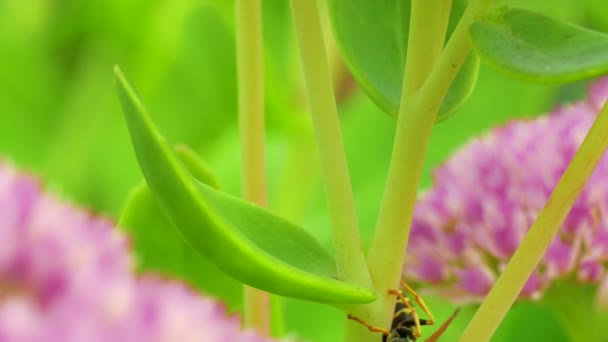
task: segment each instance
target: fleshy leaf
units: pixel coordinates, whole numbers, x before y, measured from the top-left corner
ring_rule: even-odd
[[[198,254],[180,235],[162,209],[144,181],[133,189],[129,196],[120,221],[118,225],[129,234],[133,248],[137,257],[139,270],[158,272],[164,275],[179,279],[209,295],[220,298],[233,309],[240,307],[242,300],[242,284],[223,273],[212,263]],[[204,161],[185,145],[177,145],[175,150],[181,160],[196,179],[219,190],[219,182]]]
[[[175,151],[178,155],[181,161],[183,162],[194,178],[203,183],[206,184],[215,189],[221,190],[219,184],[219,182],[216,177],[213,173],[210,168],[199,156],[185,145],[180,145],[175,146]]]
[[[511,77],[534,82],[568,82],[597,76],[608,72],[608,34],[594,31],[537,13],[519,9],[502,9],[489,15],[485,20],[474,23],[471,28],[470,34],[476,50],[482,59],[498,70]]]
[[[376,296],[371,290],[352,284],[336,280],[335,261],[322,245],[303,229],[255,205],[217,190],[196,180],[166,144],[164,139],[152,122],[136,92],[117,66],[115,72],[115,81],[138,161],[150,190],[181,235],[197,252],[210,260],[227,274],[242,282],[275,294],[314,301],[341,304],[354,304],[372,302]]]
[[[165,214],[144,181],[132,190],[118,225],[129,234],[132,246],[138,261],[137,266],[140,271],[153,271],[169,277],[179,279],[211,296],[220,298],[232,309],[240,308],[242,297],[242,284],[223,273],[212,263],[200,255],[183,239]]]
[[[397,117],[400,104],[404,69],[407,51],[410,9],[410,1],[402,0],[363,1],[341,0],[329,0],[330,15],[336,41],[347,66],[359,84],[377,105],[393,117]],[[438,113],[437,122],[442,121],[458,110],[471,94],[476,84],[479,67],[479,58],[471,52],[453,83]],[[459,0],[454,0],[448,33],[452,32],[463,12],[466,2]]]

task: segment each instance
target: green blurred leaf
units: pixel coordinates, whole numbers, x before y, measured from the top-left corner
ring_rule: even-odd
[[[502,9],[491,14],[484,20],[473,24],[471,28],[471,37],[476,50],[484,61],[511,77],[533,82],[568,82],[592,77],[608,72],[608,34],[597,32],[537,13],[519,9]]]
[[[164,139],[153,124],[135,90],[127,81],[120,70],[115,68],[115,82],[140,166],[148,185],[165,212],[185,239],[198,252],[213,262],[226,273],[246,284],[280,295],[322,302],[349,304],[365,303],[375,300],[375,294],[368,289],[336,280],[335,262],[332,256],[306,231],[258,206],[214,189],[196,180],[167,146]]]
[[[396,0],[366,1],[328,0],[330,14],[335,37],[344,60],[357,81],[366,92],[385,112],[394,117],[398,115],[407,49],[410,11],[410,1]],[[437,121],[441,121],[457,111],[470,95],[476,84],[479,62],[475,55],[471,54],[461,69],[439,111]],[[463,12],[465,1],[456,0],[453,5],[448,32],[449,36]]]

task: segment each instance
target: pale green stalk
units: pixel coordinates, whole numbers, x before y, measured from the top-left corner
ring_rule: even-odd
[[[350,178],[347,166],[340,125],[327,58],[316,0],[292,0],[291,4],[297,36],[301,60],[316,139],[321,162],[321,172],[324,183],[336,253],[338,277],[342,280],[365,286],[371,286],[360,242],[360,236]]]
[[[411,97],[420,89],[427,78],[438,59],[443,49],[449,16],[451,9],[451,0],[413,0],[411,4],[411,15],[408,40],[408,46],[412,47],[407,50],[405,69],[400,110],[405,106],[409,105],[411,101]]]
[[[311,168],[317,169],[319,164],[315,154],[316,149],[311,136],[310,143],[308,137],[300,138],[292,135],[287,143],[286,158],[283,169],[278,179],[277,191],[275,191],[273,199],[273,209],[283,217],[295,222],[301,222],[305,216],[305,210],[319,183],[319,173]]]
[[[239,116],[242,160],[242,190],[244,198],[261,206],[266,206],[267,198],[264,147],[264,100],[263,63],[262,35],[261,0],[238,0],[236,3],[237,51]],[[254,329],[264,336],[270,336],[270,297],[268,293],[244,285],[244,320],[245,326]]]
[[[418,187],[429,139],[439,108],[460,68],[471,50],[471,43],[468,36],[468,30],[476,15],[487,6],[486,1],[480,0],[471,0],[456,29],[437,62],[419,90],[412,95],[408,91],[416,89],[415,84],[424,78],[416,73],[428,70],[424,56],[417,52],[409,54],[409,50],[424,50],[429,43],[429,36],[423,34],[425,30],[413,30],[410,37],[407,63],[419,63],[421,67],[406,67],[404,83],[403,92],[395,139],[387,181],[374,236],[368,257],[368,263],[374,286],[378,293],[385,293],[389,289],[397,287],[402,273],[402,269]],[[437,42],[445,33],[445,25],[438,25],[434,28],[428,26],[427,22],[433,22],[432,16],[438,16],[430,0],[413,0],[412,5],[412,14],[411,25],[422,26],[435,31],[431,36]],[[374,318],[373,325],[388,326],[395,300],[392,296],[385,295],[378,298],[382,316]],[[406,71],[411,71],[415,75],[409,75]],[[448,16],[442,15],[444,19]]]
[[[447,34],[447,30],[449,23],[453,1],[451,0],[442,0],[441,3],[441,7],[438,12],[439,20],[440,25],[442,25],[438,30],[438,32],[442,32],[443,36],[441,40],[441,50],[445,42],[445,35]]]
[[[602,109],[579,149],[558,183],[538,217],[524,238],[522,242],[486,298],[465,330],[459,341],[465,342],[474,341],[488,341],[521,291],[525,283],[541,259],[583,188],[608,146],[608,105],[604,105]]]

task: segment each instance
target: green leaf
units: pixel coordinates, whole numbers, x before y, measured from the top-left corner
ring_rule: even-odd
[[[132,190],[119,223],[120,227],[127,232],[130,237],[131,244],[137,259],[137,267],[139,271],[148,272],[157,272],[165,276],[181,280],[204,293],[220,299],[233,310],[241,307],[242,295],[242,284],[222,272],[213,263],[202,257],[184,240],[164,213],[144,181]]]
[[[376,295],[370,290],[351,284],[336,280],[335,261],[319,242],[301,228],[255,205],[217,190],[196,180],[166,144],[164,139],[152,122],[136,92],[117,66],[115,72],[115,81],[138,161],[148,185],[160,205],[183,237],[196,251],[210,260],[227,274],[244,283],[276,294],[314,301],[338,304],[355,304],[372,302]]]
[[[472,94],[477,82],[480,64],[480,59],[474,52],[470,53],[453,82],[448,92],[441,105],[436,121],[439,122],[443,121],[458,111],[462,107]]]
[[[129,234],[133,249],[137,257],[139,271],[158,272],[169,277],[179,279],[207,294],[220,299],[232,309],[238,309],[242,304],[242,284],[219,270],[213,263],[202,257],[181,237],[152,194],[144,181],[131,191],[118,226]],[[196,179],[215,188],[219,188],[219,184],[209,167],[194,152],[184,145],[179,145],[174,148],[181,160]]]
[[[397,117],[400,104],[404,69],[407,50],[410,10],[410,1],[398,0],[363,1],[341,0],[329,0],[330,15],[336,41],[347,66],[359,84],[378,106],[391,116]],[[476,84],[479,66],[478,57],[472,52],[464,63],[438,113],[437,122],[442,121],[458,110],[471,94]],[[448,34],[452,32],[464,10],[465,1],[454,0]]]
[[[471,37],[476,50],[483,60],[500,71],[511,77],[534,82],[569,82],[608,73],[608,35],[581,27],[540,14],[519,9],[503,9],[491,14],[484,20],[473,24],[471,28]]]
[[[206,184],[215,189],[221,190],[219,182],[209,166],[193,151],[185,145],[180,144],[175,147],[175,151],[192,175],[196,179],[201,182]]]

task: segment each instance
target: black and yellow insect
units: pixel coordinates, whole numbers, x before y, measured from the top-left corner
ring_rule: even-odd
[[[406,298],[400,290],[389,290],[389,293],[397,296],[397,299],[390,331],[386,329],[373,326],[356,317],[349,314],[348,318],[358,322],[367,327],[370,331],[383,333],[382,342],[414,342],[422,335],[421,326],[426,325],[433,325],[435,321],[433,316],[421,297],[410,287],[403,281],[401,281],[402,287],[411,295],[422,310],[430,319],[420,319],[416,310],[412,305],[407,297]],[[441,336],[451,322],[456,316],[459,310],[456,310],[452,316],[431,336],[424,342],[434,342]]]

